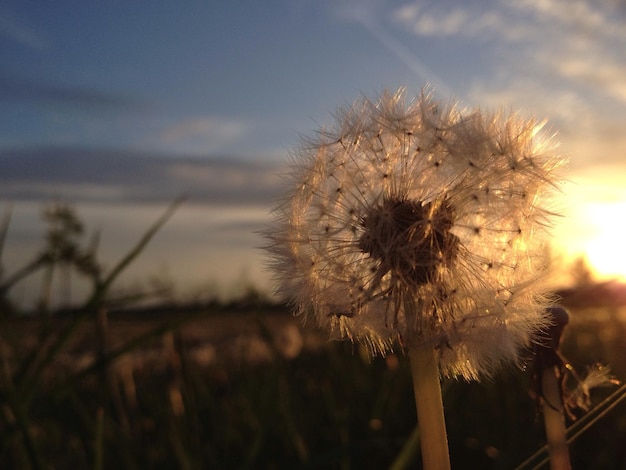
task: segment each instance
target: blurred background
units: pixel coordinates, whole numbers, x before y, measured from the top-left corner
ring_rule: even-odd
[[[570,161],[552,251],[565,284],[573,261],[583,256],[598,279],[626,278],[626,157],[626,4],[618,0],[578,1],[461,2],[349,1],[192,2],[183,7],[171,1],[137,2],[28,2],[8,0],[0,5],[0,204],[12,213],[3,256],[5,275],[40,246],[44,227],[40,216],[45,203],[71,203],[90,231],[98,233],[101,258],[115,260],[177,196],[189,197],[141,256],[124,274],[123,283],[132,284],[154,277],[170,282],[181,296],[204,291],[229,296],[246,284],[269,293],[268,275],[263,272],[262,240],[255,234],[266,222],[280,184],[280,174],[299,138],[330,122],[336,107],[387,89],[406,87],[410,96],[431,84],[438,98],[459,100],[461,106],[519,111],[524,116],[545,119]],[[29,302],[28,285],[13,291],[16,301]],[[79,285],[71,295],[79,298]]]

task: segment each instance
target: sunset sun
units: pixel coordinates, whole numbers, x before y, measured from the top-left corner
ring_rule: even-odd
[[[626,251],[625,247],[626,235],[626,202],[616,202],[614,203],[594,204],[588,206],[587,220],[590,225],[590,236],[586,244],[585,251],[588,262],[597,277],[603,279],[619,279],[626,282]]]

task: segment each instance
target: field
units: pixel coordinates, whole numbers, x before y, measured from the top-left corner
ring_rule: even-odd
[[[0,468],[138,468],[142,469],[319,468],[419,468],[419,448],[408,360],[400,353],[383,358],[371,358],[356,344],[329,341],[311,325],[303,326],[281,306],[252,301],[226,305],[167,306],[142,310],[59,315],[55,317],[15,317],[2,320],[2,402]],[[479,383],[444,381],[444,400],[453,468],[512,469],[545,444],[542,422],[531,393],[531,368],[525,371],[511,368],[490,381]],[[579,308],[569,305],[571,318],[561,351],[580,373],[597,361],[610,365],[616,378],[626,379],[624,307],[591,305]],[[570,446],[574,468],[626,469],[626,405],[621,402],[574,441]],[[595,404],[618,388],[614,386],[593,391],[592,397]],[[67,338],[48,361],[47,357],[64,334]]]
[[[408,360],[401,351],[372,359],[358,344],[328,341],[327,334],[292,317],[286,307],[265,301],[252,290],[236,302],[159,303],[130,308],[142,295],[115,298],[110,289],[124,269],[134,261],[176,207],[175,203],[113,268],[105,269],[91,245],[84,242],[82,225],[70,208],[59,206],[46,213],[49,223],[45,250],[0,282],[0,468],[37,470],[74,468],[179,469],[341,469],[420,468],[420,447]],[[460,469],[543,469],[545,434],[536,398],[532,354],[529,350],[523,367],[510,367],[488,381],[470,383],[446,379],[442,386],[452,467]],[[572,391],[589,368],[599,363],[609,366],[615,379],[626,380],[626,286],[613,283],[598,284],[581,275],[577,287],[560,293],[570,314],[560,351],[568,365],[566,389]],[[568,421],[573,468],[626,469],[626,387],[615,382],[592,390],[589,413],[573,407]],[[55,310],[48,298],[57,268],[72,269],[92,285],[92,293],[77,308]],[[25,312],[11,302],[11,288],[34,272],[44,273],[37,310]]]

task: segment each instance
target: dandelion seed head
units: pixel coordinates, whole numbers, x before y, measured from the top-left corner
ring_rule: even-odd
[[[500,365],[516,358],[518,350],[531,342],[535,331],[549,324],[544,311],[548,301],[542,273],[544,269],[542,233],[552,217],[546,202],[558,181],[556,171],[563,161],[537,132],[536,122],[479,111],[461,112],[452,104],[439,103],[427,92],[408,103],[402,89],[394,94],[384,92],[376,102],[364,98],[337,112],[335,125],[306,140],[296,152],[285,198],[275,211],[272,227],[265,232],[278,292],[291,302],[296,312],[330,330],[332,337],[364,342],[374,354],[385,354],[396,348],[430,345],[438,349],[443,374],[471,379],[492,374]]]

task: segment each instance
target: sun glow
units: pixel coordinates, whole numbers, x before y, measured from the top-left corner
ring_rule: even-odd
[[[574,262],[582,257],[595,279],[599,281],[616,280],[626,283],[626,167],[622,165],[586,167],[570,175],[567,182],[563,185],[561,197],[557,198],[555,210],[563,216],[555,225],[552,238],[556,256],[555,275],[563,275],[561,281],[566,283],[572,281]]]
[[[585,252],[587,259],[597,277],[602,279],[615,278],[626,281],[626,201],[621,202],[589,204],[587,208],[586,219],[590,226],[590,237],[586,243]]]

